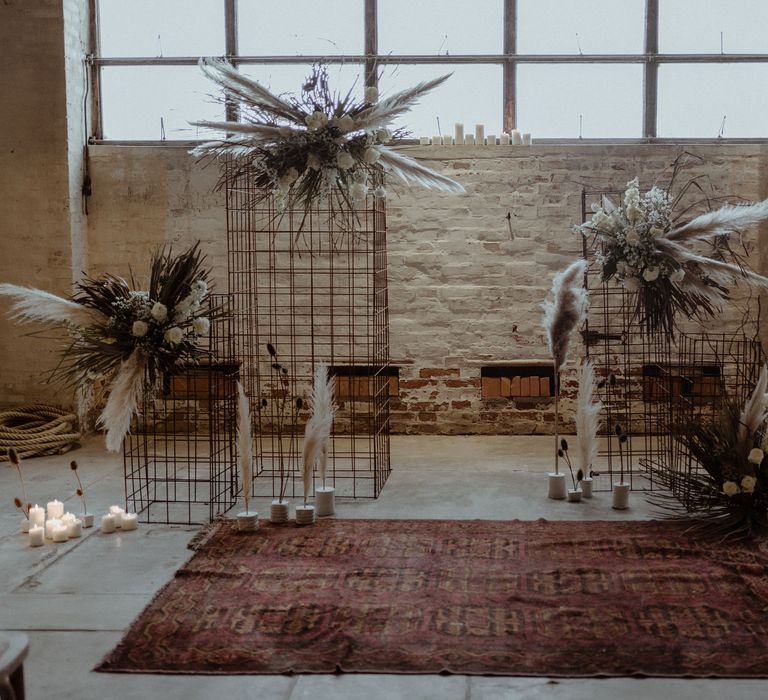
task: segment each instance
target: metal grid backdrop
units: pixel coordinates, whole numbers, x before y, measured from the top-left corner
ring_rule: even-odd
[[[278,212],[273,197],[258,198],[249,172],[228,163],[226,190],[229,268],[229,290],[233,304],[235,353],[241,365],[241,377],[252,404],[256,444],[254,495],[279,497],[281,465],[287,481],[286,497],[295,498],[303,493],[300,463],[304,430],[309,415],[307,401],[315,368],[321,362],[327,363],[339,382],[353,383],[357,390],[347,399],[337,399],[339,410],[334,425],[327,472],[329,485],[335,486],[337,496],[377,498],[390,472],[389,423],[389,343],[385,201],[369,197],[363,207],[354,210],[342,205],[314,205],[305,218],[304,210]],[[270,343],[278,354],[273,358],[266,349]]]
[[[128,508],[139,513],[143,522],[179,523],[186,524],[209,521],[234,506],[239,486],[235,467],[236,383],[238,372],[232,339],[232,316],[226,310],[227,296],[213,295],[211,305],[224,311],[212,322],[208,348],[198,364],[179,367],[176,373],[159,378],[157,385],[146,389],[140,405],[140,411],[124,444],[124,465],[126,500]]]
[[[595,489],[610,490],[620,471],[620,460],[624,458],[625,478],[634,489],[654,489],[654,473],[660,470],[672,475],[673,494],[685,504],[688,499],[683,480],[675,477],[699,469],[691,455],[671,437],[671,426],[689,421],[710,422],[718,416],[728,396],[744,400],[754,387],[764,360],[760,342],[738,333],[681,332],[671,340],[662,333],[648,333],[640,324],[629,296],[620,285],[600,283],[600,272],[595,262],[596,244],[594,238],[584,240],[583,254],[590,264],[587,276],[590,306],[584,337],[587,354],[594,362],[597,378],[616,376],[615,385],[607,383],[598,393],[605,406],[601,426],[601,448]],[[591,193],[582,191],[582,221],[587,221],[591,214],[591,204],[609,192]],[[620,450],[615,426],[620,424],[629,437]]]

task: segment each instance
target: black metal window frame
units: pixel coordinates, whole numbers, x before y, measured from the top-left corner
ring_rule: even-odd
[[[446,65],[500,65],[503,71],[503,130],[510,133],[517,125],[517,66],[535,64],[638,64],[643,65],[642,138],[595,138],[587,139],[559,138],[537,139],[537,142],[551,143],[596,142],[602,143],[683,142],[766,142],[768,137],[732,138],[661,138],[657,136],[658,92],[658,73],[660,64],[768,63],[768,53],[739,54],[659,53],[659,2],[665,0],[645,0],[644,54],[517,54],[517,20],[518,0],[503,0],[503,50],[501,54],[437,55],[378,54],[378,0],[358,0],[364,4],[364,53],[360,55],[335,55],[259,56],[239,54],[237,39],[237,0],[222,0],[225,22],[225,58],[235,65],[308,64],[320,62],[328,64],[354,63],[365,65],[365,85],[377,85],[377,68],[389,65],[441,64]],[[118,141],[103,139],[100,80],[101,68],[107,66],[173,66],[196,65],[199,57],[103,57],[99,56],[98,0],[90,0],[92,13],[91,32],[92,53],[89,58],[93,95],[91,143],[123,143]],[[127,143],[163,143],[158,141],[128,141]]]

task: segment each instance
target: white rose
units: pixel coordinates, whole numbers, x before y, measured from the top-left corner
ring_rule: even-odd
[[[376,131],[376,139],[379,143],[384,144],[388,143],[392,137],[391,133],[387,128],[382,128]]]
[[[651,236],[655,238],[658,237],[664,233],[663,229],[655,226],[654,226],[650,228],[649,232]]]
[[[625,239],[628,245],[632,246],[636,246],[640,241],[640,234],[634,229],[630,229],[627,233]]]
[[[149,328],[147,323],[140,320],[138,320],[133,323],[132,328],[132,335],[136,337],[144,337],[148,331]]]
[[[368,192],[368,187],[363,183],[359,182],[355,182],[350,189],[350,192],[353,198],[360,199],[366,196]]]
[[[337,166],[343,170],[347,170],[353,167],[355,163],[354,159],[351,154],[346,151],[341,151],[337,156]]]
[[[309,115],[305,118],[305,122],[310,129],[316,130],[321,128],[328,123],[328,118],[326,114],[320,111],[316,111]]]
[[[204,317],[199,317],[193,320],[193,328],[196,333],[200,335],[207,335],[210,329],[210,322],[208,318]]]
[[[750,494],[753,493],[757,482],[756,478],[752,476],[744,476],[741,482],[741,486],[743,491]]]
[[[163,304],[159,302],[155,302],[152,308],[151,313],[152,318],[161,323],[165,321],[168,316],[168,312],[167,307]]]
[[[677,283],[681,282],[685,276],[685,270],[681,267],[674,271],[669,275],[669,279],[674,282]]]
[[[375,197],[383,199],[387,197],[387,190],[382,186],[378,186],[374,191],[374,193]]]
[[[367,164],[375,164],[379,159],[381,155],[380,151],[375,148],[369,148],[364,151],[363,157],[363,161]]]
[[[634,277],[628,277],[623,280],[623,285],[625,289],[629,292],[637,292],[640,288],[640,283],[638,278]]]
[[[739,485],[732,481],[725,481],[723,485],[723,493],[730,497],[737,495],[740,491]]]
[[[379,93],[377,87],[366,87],[364,95],[365,102],[374,103],[378,101],[379,97]]]
[[[167,344],[172,345],[176,345],[180,343],[183,339],[184,334],[181,328],[175,326],[166,330],[164,334],[164,340]]]
[[[659,268],[647,268],[643,273],[643,279],[647,282],[652,282],[656,280],[659,276]]]
[[[762,449],[758,447],[754,447],[750,452],[748,456],[748,461],[756,465],[760,465],[764,458],[764,453]]]
[[[355,121],[350,115],[346,114],[338,119],[338,126],[340,130],[344,132],[348,132],[354,130],[355,126]]]

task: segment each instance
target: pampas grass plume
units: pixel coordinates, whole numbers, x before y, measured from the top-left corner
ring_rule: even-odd
[[[312,414],[306,425],[303,452],[303,474],[304,498],[305,504],[310,490],[312,474],[316,464],[319,464],[320,478],[325,481],[325,461],[332,428],[336,413],[336,407],[334,403],[335,377],[330,376],[327,364],[320,363],[317,367],[315,372],[312,391],[310,399]]]
[[[738,435],[738,445],[746,456],[752,446],[752,439],[768,416],[768,405],[766,399],[766,392],[768,388],[768,365],[764,365],[760,374],[756,385],[750,397],[746,400],[740,416],[740,423]]]
[[[587,262],[581,258],[553,277],[552,290],[554,300],[545,302],[543,324],[547,334],[549,350],[553,358],[556,374],[566,362],[573,330],[584,321],[588,305],[587,296],[582,280],[587,268]]]
[[[577,457],[580,469],[584,475],[589,476],[591,468],[597,458],[598,447],[597,442],[597,434],[599,422],[599,414],[602,407],[600,403],[593,400],[594,390],[594,369],[591,362],[585,360],[580,367],[578,379],[578,389],[575,419],[577,438]]]

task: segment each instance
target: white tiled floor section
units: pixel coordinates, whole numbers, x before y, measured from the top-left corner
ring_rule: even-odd
[[[753,700],[768,698],[768,681],[632,679],[549,680],[545,678],[505,678],[450,676],[347,675],[206,677],[92,673],[91,668],[120,640],[122,632],[191,552],[185,547],[197,528],[184,526],[142,526],[134,533],[103,535],[92,529],[83,539],[36,549],[27,548],[25,537],[17,533],[18,519],[10,504],[18,489],[14,472],[0,467],[0,629],[27,631],[32,643],[26,667],[28,699],[85,700],[112,698],[119,700],[207,700],[211,698],[297,700],[349,699],[534,700],[542,699],[594,700],[685,699]],[[346,503],[337,508],[341,517],[387,518],[604,519],[647,518],[650,510],[640,495],[634,493],[630,512],[612,512],[608,494],[598,494],[593,501],[575,505],[545,499],[550,437],[396,437],[392,439],[392,475],[378,501]],[[74,490],[68,460],[77,457],[95,511],[123,499],[122,458],[105,453],[96,439],[74,454],[25,462],[31,497],[41,503],[57,495],[61,500]],[[76,511],[78,505],[73,495],[70,508]]]

